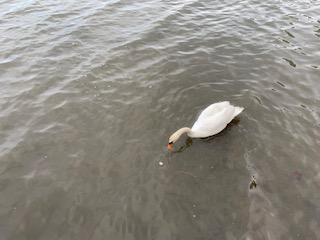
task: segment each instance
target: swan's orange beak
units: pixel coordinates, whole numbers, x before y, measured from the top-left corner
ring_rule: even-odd
[[[168,150],[169,148],[169,151],[172,147],[173,143],[169,143],[167,147]]]

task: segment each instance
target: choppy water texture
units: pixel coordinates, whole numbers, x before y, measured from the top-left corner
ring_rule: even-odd
[[[159,1],[40,1],[4,0],[0,5],[0,194],[0,239],[50,240],[63,239],[91,240],[106,239],[181,239],[185,240],[216,239],[320,239],[320,106],[320,1],[230,1],[193,0]],[[209,139],[188,139],[186,135],[176,143],[172,152],[168,153],[165,147],[169,136],[180,127],[192,125],[200,111],[208,105],[225,99],[246,109],[223,132]]]

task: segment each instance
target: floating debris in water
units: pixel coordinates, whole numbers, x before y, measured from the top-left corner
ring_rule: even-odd
[[[255,181],[256,180],[252,180],[252,181],[249,186],[250,190],[252,190],[252,189],[257,187],[257,185]]]

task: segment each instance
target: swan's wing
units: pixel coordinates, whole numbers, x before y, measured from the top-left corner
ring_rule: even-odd
[[[231,106],[230,105],[229,101],[223,101],[225,102],[220,102],[209,105],[206,109],[203,110],[199,116],[197,121],[205,118],[210,117],[222,111],[222,110],[227,108]]]
[[[234,116],[235,111],[235,107],[229,105],[229,107],[223,109],[215,114],[215,115],[204,118],[199,117],[192,127],[192,129],[193,135],[190,137],[206,137],[214,135],[220,132],[226,127],[228,123],[230,123]]]

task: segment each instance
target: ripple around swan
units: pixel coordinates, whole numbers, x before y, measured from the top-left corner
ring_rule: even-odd
[[[2,195],[0,211],[1,238],[6,239],[68,238],[89,239],[186,239],[209,238],[214,235],[218,239],[264,238],[269,239],[292,238],[319,239],[319,175],[320,165],[318,161],[320,132],[318,75],[320,67],[319,34],[319,5],[316,1],[263,3],[258,1],[221,1],[217,3],[193,0],[153,1],[68,1],[70,2],[5,1],[0,4],[1,28],[0,50],[3,56],[0,62],[0,150],[0,191]],[[212,102],[227,100],[246,109],[223,132],[209,139],[192,139],[183,136],[169,153],[165,148],[169,135],[181,126],[191,126],[202,109]]]

